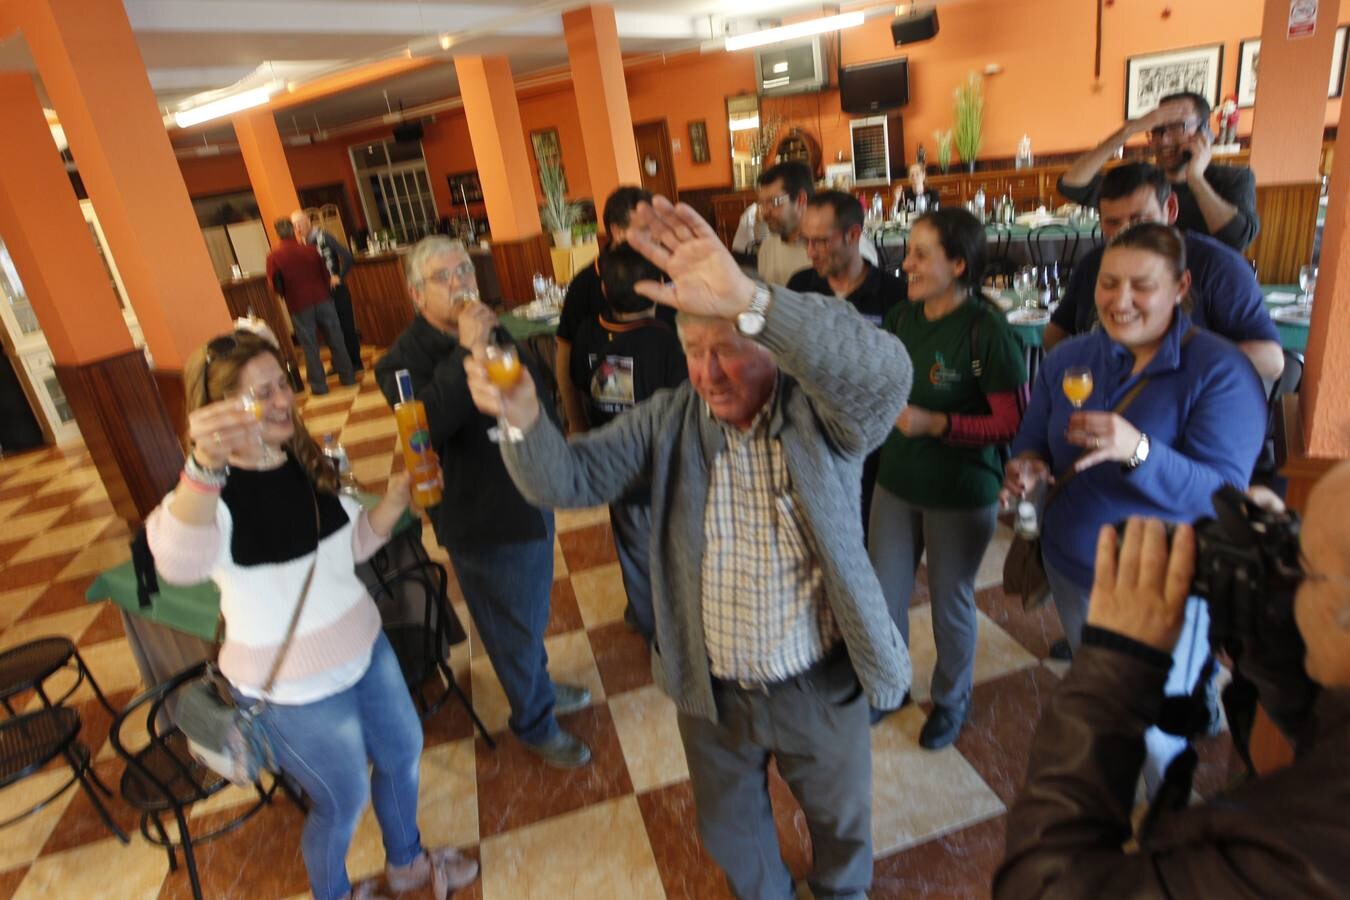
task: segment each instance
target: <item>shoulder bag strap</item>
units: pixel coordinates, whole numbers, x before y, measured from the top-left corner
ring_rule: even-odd
[[[264,699],[271,692],[294,637],[313,579],[321,542],[321,526],[317,490],[311,480],[310,485],[314,501],[314,513],[316,536],[316,547],[301,589],[298,602],[288,624],[284,638],[261,691]]]

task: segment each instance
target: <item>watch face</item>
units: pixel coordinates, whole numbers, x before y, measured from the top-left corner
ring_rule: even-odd
[[[765,321],[765,317],[760,313],[754,312],[742,312],[737,317],[737,327],[740,332],[748,336],[752,336],[756,335],[762,331]]]

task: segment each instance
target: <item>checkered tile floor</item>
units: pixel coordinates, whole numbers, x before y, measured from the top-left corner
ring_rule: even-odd
[[[552,614],[546,641],[553,678],[587,685],[596,701],[563,721],[595,751],[591,766],[568,774],[545,767],[508,735],[505,697],[475,637],[453,651],[453,668],[491,732],[503,734],[495,752],[474,736],[466,713],[453,701],[426,723],[419,820],[428,845],[454,844],[482,861],[482,880],[456,896],[505,900],[532,898],[720,898],[730,892],[696,839],[691,791],[672,706],[652,684],[644,644],[621,622],[624,597],[605,509],[559,512]],[[972,717],[956,745],[934,754],[917,747],[934,653],[926,593],[921,586],[911,612],[916,704],[891,717],[874,730],[874,832],[877,857],[873,897],[987,897],[990,876],[1002,853],[1006,812],[1022,778],[1031,733],[1058,675],[1043,659],[1059,628],[1051,611],[1026,615],[996,587],[1005,539],[993,546],[981,574],[979,638]],[[116,707],[141,689],[117,611],[107,602],[88,606],[82,596],[97,572],[128,557],[126,528],[114,514],[86,451],[81,447],[35,452],[0,460],[0,650],[48,633],[71,636]],[[72,789],[41,812],[0,833],[0,900],[12,897],[187,898],[190,889],[182,867],[170,873],[165,855],[136,836],[125,848],[108,835],[85,797]],[[286,898],[306,895],[306,881],[299,850],[302,815],[280,799],[236,832],[197,848],[208,897]],[[362,384],[307,401],[304,414],[313,433],[335,432],[349,449],[357,477],[379,491],[399,460],[394,422],[368,368]],[[810,849],[803,816],[776,775],[772,781],[780,834],[791,869],[799,876],[809,867]],[[102,780],[116,786],[122,769],[106,739],[110,718],[85,690],[74,697],[83,718],[82,738],[94,751]],[[378,828],[367,812],[347,860],[352,878],[374,875],[384,866]],[[0,793],[0,821],[49,793],[64,777],[53,768]],[[1229,749],[1225,736],[1205,745],[1198,788],[1207,795],[1225,779]],[[230,791],[192,813],[199,834],[249,795]],[[115,799],[114,815],[128,832],[136,828],[136,815]],[[452,585],[456,611],[466,625],[471,620]],[[427,528],[428,551],[445,561]]]

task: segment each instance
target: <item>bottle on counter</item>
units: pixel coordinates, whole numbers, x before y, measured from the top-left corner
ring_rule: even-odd
[[[338,441],[333,433],[329,432],[324,434],[323,443],[323,453],[338,474],[341,493],[354,494],[360,489],[352,472],[348,454],[344,446]]]
[[[410,478],[413,502],[424,510],[441,503],[443,483],[439,460],[430,443],[429,428],[424,404],[413,397],[411,374],[408,370],[399,370],[396,374],[399,398],[394,410],[402,451]]]
[[[975,193],[973,200],[973,212],[982,224],[986,221],[985,209],[986,207],[986,195],[983,186],[980,186]]]

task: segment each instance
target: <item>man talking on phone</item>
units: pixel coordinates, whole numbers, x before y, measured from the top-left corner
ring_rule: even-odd
[[[1059,191],[1070,200],[1086,206],[1096,206],[1103,166],[1136,134],[1146,133],[1157,164],[1166,174],[1178,202],[1177,227],[1206,234],[1242,253],[1258,234],[1261,225],[1256,211],[1255,177],[1246,166],[1212,164],[1213,137],[1209,124],[1211,105],[1202,95],[1190,91],[1163,96],[1155,110],[1127,121],[1092,150],[1080,157],[1058,181]]]

